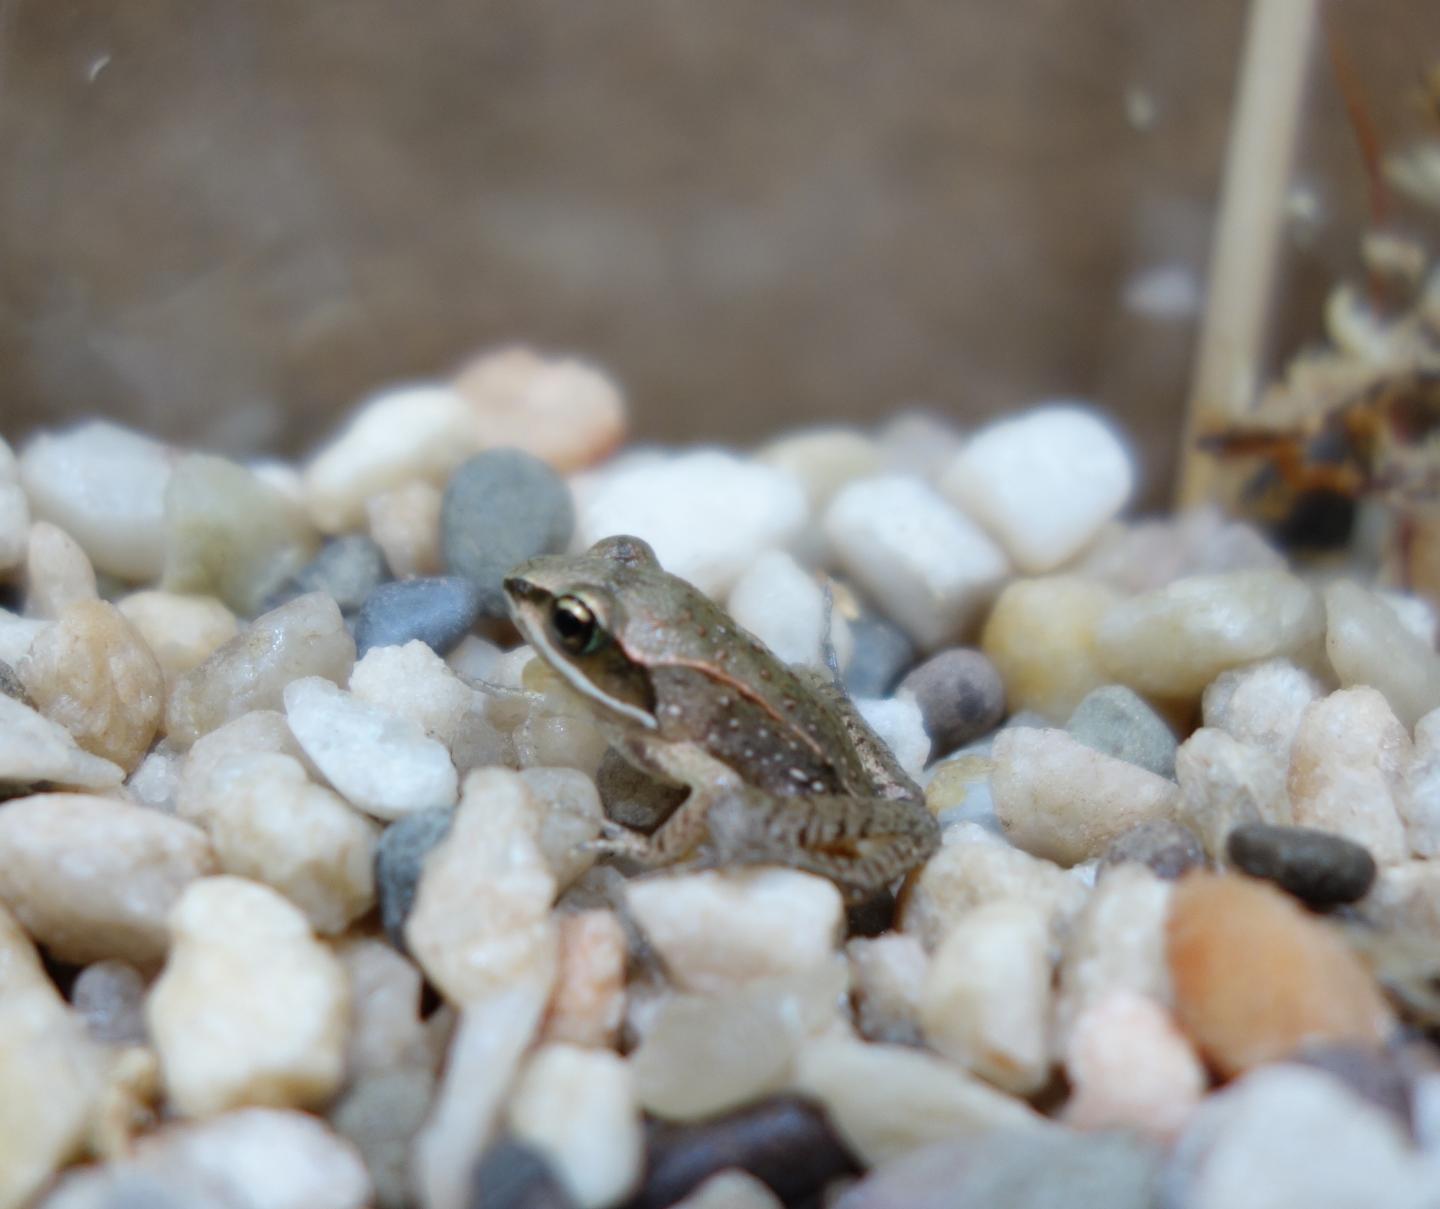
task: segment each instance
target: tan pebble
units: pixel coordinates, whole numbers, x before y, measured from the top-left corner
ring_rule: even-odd
[[[152,651],[169,681],[193,669],[239,632],[236,617],[223,603],[213,597],[186,595],[155,590],[133,593],[120,600],[117,606],[122,615],[135,627]]]
[[[920,1038],[920,1001],[929,959],[918,937],[897,932],[888,932],[878,937],[851,939],[846,946],[858,1030],[868,1041],[915,1044]]]
[[[1404,774],[1413,754],[1411,739],[1382,694],[1373,688],[1358,687],[1339,691],[1306,707],[1291,750],[1287,786],[1295,823],[1338,833],[1368,848],[1375,860],[1383,864],[1403,860],[1408,854],[1408,841],[1398,805],[1404,794]]]
[[[0,895],[35,938],[62,960],[81,963],[114,957],[147,966],[157,963],[167,948],[166,914],[188,884],[214,870],[214,858],[203,832],[188,823],[150,809],[88,794],[39,794],[9,802],[0,811]]]
[[[39,711],[66,728],[81,747],[132,772],[153,741],[164,704],[164,681],[159,665],[138,631],[109,603],[91,599],[67,607],[56,624],[39,633],[18,672]]]
[[[543,1040],[590,1046],[614,1046],[624,1014],[626,965],[628,954],[624,932],[614,912],[607,910],[592,910],[559,916],[559,970],[544,1028]]]
[[[283,714],[273,710],[256,710],[241,715],[210,732],[197,741],[184,756],[175,795],[176,812],[183,818],[208,826],[216,790],[214,783],[219,767],[232,756],[252,756],[264,753],[276,753],[300,760],[312,777],[318,778],[319,774],[307,760],[290,730]]]
[[[437,575],[444,569],[440,545],[440,515],[443,496],[439,488],[427,482],[417,480],[370,497],[366,504],[370,535],[381,548],[391,572],[397,578]]]
[[[1423,638],[1407,628],[1390,602],[1352,582],[1344,581],[1329,585],[1324,596],[1327,618],[1326,653],[1343,688],[1366,684],[1382,692],[1403,725],[1412,728],[1421,716],[1440,705],[1440,654],[1435,649],[1433,637]]]
[[[544,357],[527,347],[513,346],[478,356],[459,370],[452,385],[470,403],[476,435],[482,448],[513,447],[528,451],[564,473],[598,462],[621,443],[626,431],[625,399],[608,375],[576,359]]]
[[[1064,1110],[1064,1121],[1079,1129],[1129,1129],[1165,1140],[1177,1135],[1206,1090],[1207,1078],[1198,1055],[1161,1003],[1126,990],[1114,990],[1101,997],[1077,1019],[1065,1052],[1065,1065],[1073,1093]]]
[[[1167,931],[1167,953],[1180,1025],[1219,1072],[1228,1077],[1291,1054],[1308,1041],[1382,1042],[1394,1023],[1368,970],[1338,935],[1276,888],[1244,877],[1192,872],[1176,886]]]
[[[96,576],[89,559],[76,541],[56,525],[38,520],[30,528],[26,559],[26,612],[34,617],[55,618],[71,604],[98,598]]]
[[[1033,710],[1060,724],[1065,721],[1088,692],[1108,682],[1095,650],[1095,631],[1101,617],[1120,598],[1112,589],[1095,582],[1069,575],[1017,580],[1005,588],[993,606],[982,636],[981,648],[999,670],[1012,711]]]

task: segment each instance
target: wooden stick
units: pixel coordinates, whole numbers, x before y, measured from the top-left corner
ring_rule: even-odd
[[[1237,419],[1253,407],[1260,385],[1261,361],[1272,304],[1285,219],[1285,208],[1319,0],[1252,0],[1225,164],[1222,198],[1211,258],[1208,297],[1199,339],[1180,461],[1179,506],[1192,506],[1211,498],[1216,486],[1216,460],[1195,450],[1196,436]]]

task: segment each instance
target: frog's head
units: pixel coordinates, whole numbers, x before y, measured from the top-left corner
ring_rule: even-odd
[[[541,556],[521,564],[502,582],[511,615],[518,629],[540,657],[586,699],[630,723],[649,730],[658,729],[653,692],[645,665],[631,658],[619,640],[627,620],[624,607],[627,582],[635,571],[659,570],[652,548],[638,538],[621,536],[604,539],[584,555]]]

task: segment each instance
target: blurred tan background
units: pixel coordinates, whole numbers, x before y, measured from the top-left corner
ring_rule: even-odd
[[[750,441],[803,422],[875,418],[918,403],[969,421],[1052,394],[1085,395],[1120,413],[1147,451],[1150,501],[1162,500],[1172,471],[1245,11],[1242,0],[1186,5],[1117,0],[924,3],[920,0],[608,0],[603,5],[544,0],[295,0],[9,0],[0,7],[0,407],[10,439],[37,425],[99,412],[224,452],[303,451],[362,394],[389,381],[441,373],[471,350],[517,338],[596,359],[627,387],[640,438]],[[1318,208],[1297,230],[1276,352],[1314,332],[1319,297],[1335,273],[1351,270],[1366,180],[1321,46],[1300,169]],[[1440,7],[1431,0],[1351,0],[1329,7],[1386,137],[1413,123],[1415,84],[1440,54]]]

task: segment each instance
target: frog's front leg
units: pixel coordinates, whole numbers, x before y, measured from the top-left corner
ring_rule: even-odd
[[[922,800],[821,795],[800,797],[770,797],[750,788],[713,803],[706,822],[714,856],[719,864],[781,864],[822,876],[836,883],[850,905],[862,903],[932,856],[940,844],[940,826]]]

